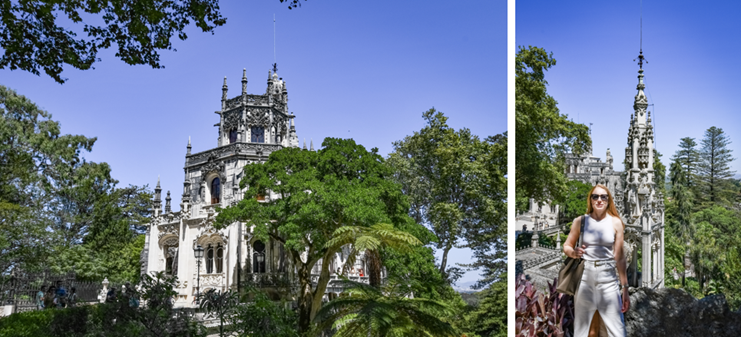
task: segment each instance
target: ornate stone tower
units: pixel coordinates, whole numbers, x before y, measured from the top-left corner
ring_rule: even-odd
[[[620,196],[616,196],[623,219],[627,226],[625,235],[628,258],[630,262],[629,273],[631,277],[629,281],[632,286],[663,287],[664,267],[664,213],[663,196],[656,188],[654,172],[654,134],[651,122],[651,113],[647,111],[648,105],[647,98],[644,92],[645,86],[642,66],[644,61],[642,50],[638,57],[639,63],[637,93],[635,97],[627,141],[628,145],[625,150],[625,187]],[[642,262],[641,281],[638,280],[637,253],[639,248],[642,252]]]

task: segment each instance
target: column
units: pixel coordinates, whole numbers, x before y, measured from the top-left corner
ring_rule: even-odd
[[[651,242],[651,233],[644,231],[642,234],[642,282],[641,286],[649,286],[651,283],[652,274],[651,276],[652,269]]]

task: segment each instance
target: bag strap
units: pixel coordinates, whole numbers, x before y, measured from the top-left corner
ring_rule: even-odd
[[[580,235],[577,247],[581,247],[582,245],[583,235],[585,224],[585,215],[582,215],[580,218]]]

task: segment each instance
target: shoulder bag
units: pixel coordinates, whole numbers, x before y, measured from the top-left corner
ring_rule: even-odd
[[[564,262],[564,264],[559,272],[557,288],[557,292],[574,296],[579,287],[584,269],[584,260],[581,258],[575,258],[567,257]],[[582,215],[580,219],[580,232],[579,239],[576,246],[573,248],[581,247],[585,221],[585,215]]]

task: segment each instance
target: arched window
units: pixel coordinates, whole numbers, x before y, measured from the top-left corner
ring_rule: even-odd
[[[165,273],[169,275],[172,275],[172,268],[173,258],[172,256],[168,256],[166,259],[166,268]]]
[[[207,248],[206,255],[206,270],[207,274],[211,274],[213,272],[214,256],[214,250],[210,243]]]
[[[220,243],[217,247],[216,252],[216,273],[222,273],[223,271],[223,254],[224,254],[222,245]]]
[[[229,142],[230,144],[236,142],[237,140],[237,130],[235,129],[231,129],[229,132]]]
[[[253,255],[253,273],[266,273],[265,262],[265,244],[258,240],[254,242],[253,247],[254,252]]]
[[[212,180],[211,187],[211,204],[216,204],[220,202],[220,178],[217,177]]]
[[[251,129],[251,142],[256,143],[263,143],[265,142],[264,133],[264,127],[258,126],[252,126]]]

